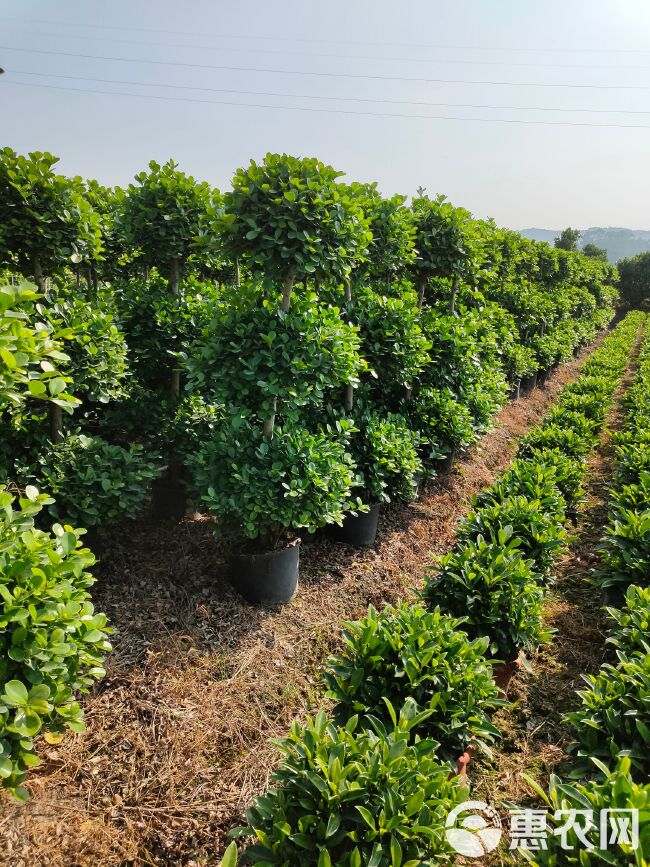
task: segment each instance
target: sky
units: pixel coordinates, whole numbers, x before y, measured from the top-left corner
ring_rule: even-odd
[[[413,194],[419,186],[511,228],[617,226],[650,230],[650,3],[646,0],[389,0],[266,0],[194,0],[182,3],[170,0],[0,0],[0,129],[0,144],[22,152],[45,150],[60,156],[59,171],[124,186],[152,160],[175,159],[183,170],[226,190],[235,169],[270,151],[317,157],[344,172],[346,180],[376,181],[384,194]]]

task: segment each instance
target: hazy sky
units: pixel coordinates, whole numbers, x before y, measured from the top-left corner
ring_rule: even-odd
[[[413,193],[420,184],[431,193],[444,192],[456,203],[513,228],[612,225],[650,229],[650,2],[643,0],[332,0],[326,2],[179,0],[0,0],[0,65],[8,71],[0,79],[0,143],[22,152],[48,149],[61,157],[60,171],[124,185],[153,158],[161,162],[172,156],[185,170],[224,189],[235,168],[272,150],[317,157],[345,171],[348,179],[377,180],[385,193]]]

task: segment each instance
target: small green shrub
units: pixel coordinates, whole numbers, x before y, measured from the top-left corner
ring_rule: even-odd
[[[460,545],[442,557],[425,585],[423,596],[431,608],[437,606],[456,617],[464,619],[463,629],[473,638],[487,636],[489,640],[488,650],[491,656],[506,662],[514,658],[521,649],[533,650],[550,638],[552,632],[544,627],[542,616],[544,594],[531,563],[525,559],[516,541],[507,530],[502,530],[494,541],[488,541],[479,536],[476,541]]]
[[[604,664],[597,675],[584,677],[589,688],[578,692],[582,705],[579,709],[566,715],[566,720],[571,724],[576,741],[572,748],[578,756],[584,758],[597,757],[608,761],[622,755],[629,756],[634,766],[646,773],[650,770],[650,654],[634,653],[628,657],[622,654],[617,665]]]
[[[518,456],[523,458],[534,457],[541,451],[558,449],[562,454],[575,459],[582,458],[592,449],[596,442],[596,438],[594,434],[585,435],[568,428],[561,427],[554,422],[545,427],[535,429],[520,441],[518,451]]]
[[[610,525],[605,530],[603,547],[604,551],[604,566],[598,580],[601,586],[607,588],[620,588],[631,583],[646,585],[650,582],[650,509],[640,512],[628,509],[619,509]]]
[[[93,682],[104,675],[103,656],[110,649],[106,617],[94,611],[88,591],[94,580],[87,570],[94,562],[93,554],[79,543],[80,532],[67,526],[54,525],[51,533],[35,529],[34,520],[52,500],[30,486],[19,503],[0,485],[0,784],[19,799],[26,799],[27,792],[23,785],[27,771],[39,764],[32,739],[41,732],[55,739],[67,729],[77,732],[83,731],[83,715],[74,693],[87,691]]]
[[[412,424],[420,433],[424,442],[428,442],[432,447],[431,452],[434,459],[470,444],[475,436],[472,416],[467,406],[460,402],[450,389],[440,389],[426,388],[418,391],[406,409]]]
[[[519,849],[527,861],[538,867],[600,867],[605,864],[611,867],[647,867],[650,863],[650,837],[647,832],[647,818],[650,813],[650,783],[639,784],[632,778],[630,759],[621,757],[611,771],[599,762],[595,764],[604,777],[602,781],[591,781],[570,784],[564,783],[555,775],[551,775],[548,796],[535,782],[525,775],[526,780],[548,806],[549,832],[546,837],[547,848],[534,851]],[[601,848],[600,817],[607,809],[612,812],[637,810],[640,824],[639,847],[633,850],[630,840],[609,843],[606,849]],[[566,826],[571,811],[577,817],[576,825],[567,831],[564,838],[558,833],[561,826]],[[583,829],[590,845],[588,848],[577,832]]]
[[[607,409],[607,405],[599,394],[591,394],[577,393],[572,390],[572,386],[569,386],[563,390],[558,401],[558,409],[569,412],[578,412],[600,425],[604,420]]]
[[[90,528],[99,527],[116,520],[135,517],[149,501],[151,481],[160,474],[159,456],[148,452],[142,445],[134,444],[126,448],[111,444],[100,438],[81,435],[73,435],[49,447],[34,463],[17,469],[17,477],[20,484],[38,483],[56,498],[47,511],[52,517]]]
[[[402,604],[398,607],[388,606],[379,614],[371,605],[366,616],[358,621],[345,623],[343,651],[328,661],[324,674],[330,696],[338,701],[337,716],[345,720],[357,712],[363,721],[368,714],[390,726],[386,698],[395,706],[402,706],[407,699],[414,699],[418,709],[432,711],[415,730],[418,735],[439,741],[445,758],[453,761],[473,742],[483,749],[499,734],[488,718],[497,703],[498,692],[492,677],[492,667],[485,660],[487,638],[470,641],[461,628],[462,622],[437,610],[430,611],[420,605]]]
[[[643,588],[632,584],[627,589],[624,605],[620,609],[609,607],[605,610],[616,623],[609,629],[607,641],[619,651],[628,655],[635,652],[650,653],[650,587]]]
[[[414,738],[410,730],[421,722],[423,714],[416,714],[414,703],[407,703],[395,725],[387,730],[377,721],[373,730],[359,729],[358,718],[353,716],[344,727],[337,727],[322,712],[303,727],[295,721],[288,738],[276,742],[284,757],[272,778],[275,786],[256,799],[246,815],[248,826],[239,833],[254,833],[259,842],[246,850],[246,857],[252,864],[311,864],[320,867],[382,867],[450,864],[454,852],[444,835],[447,813],[467,797],[463,788],[449,778],[449,767],[435,759],[436,742]]]
[[[501,501],[474,511],[461,521],[457,535],[459,542],[476,542],[479,536],[493,541],[497,540],[500,532],[508,528],[524,556],[534,564],[535,571],[544,576],[549,576],[553,566],[554,558],[566,543],[568,534],[555,515],[547,510],[540,501],[527,499],[523,496],[505,498]]]
[[[539,503],[544,512],[554,517],[559,524],[565,518],[565,503],[559,488],[558,479],[559,468],[553,463],[536,459],[517,459],[493,484],[482,491],[473,498],[472,503],[475,510],[487,508],[500,504],[515,497],[523,497],[528,500]]]

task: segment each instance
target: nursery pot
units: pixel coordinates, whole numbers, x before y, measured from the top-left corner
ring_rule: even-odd
[[[578,357],[581,351],[582,347],[583,346],[579,345],[575,347],[574,346],[573,353],[574,357]]]
[[[438,474],[442,474],[450,472],[454,466],[456,455],[456,450],[452,449],[450,453],[444,457],[435,461],[435,469]]]
[[[522,381],[520,377],[513,385],[511,389],[510,394],[512,400],[518,400],[520,396]]]
[[[184,485],[179,482],[173,482],[162,477],[153,481],[152,486],[152,508],[155,516],[160,519],[171,519],[180,520],[186,515],[187,495]]]
[[[529,376],[522,379],[521,386],[525,394],[530,394],[534,390],[537,385],[537,380],[538,376],[537,371]]]
[[[240,553],[231,555],[229,559],[228,577],[233,587],[249,602],[256,604],[281,604],[289,602],[296,594],[298,584],[300,539],[297,539],[287,547],[277,550],[251,554]]]
[[[357,547],[372,547],[375,543],[377,534],[380,509],[380,503],[371,506],[368,512],[360,512],[355,515],[347,514],[344,518],[341,526],[335,524],[329,525],[329,535],[334,541],[348,544]]]
[[[512,659],[502,663],[497,663],[493,665],[493,677],[496,685],[500,690],[502,698],[506,698],[511,681],[515,674],[522,666],[522,653],[521,651]]]
[[[468,786],[467,773],[467,767],[472,759],[477,749],[475,745],[470,744],[462,754],[456,760],[456,770],[449,775],[450,780],[457,776],[460,777],[460,785],[464,787]]]
[[[538,377],[538,384],[543,385],[547,382],[552,373],[552,368],[549,367],[541,372]]]

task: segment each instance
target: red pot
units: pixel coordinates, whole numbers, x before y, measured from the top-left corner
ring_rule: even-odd
[[[453,779],[456,776],[460,778],[460,783],[463,787],[468,785],[467,776],[467,767],[475,753],[477,748],[475,745],[469,744],[465,751],[456,761],[456,771],[450,774],[449,779]]]
[[[512,678],[519,669],[523,667],[522,656],[522,651],[513,659],[503,663],[497,663],[493,665],[493,677],[495,682],[501,693],[501,697],[506,699],[508,691]]]

